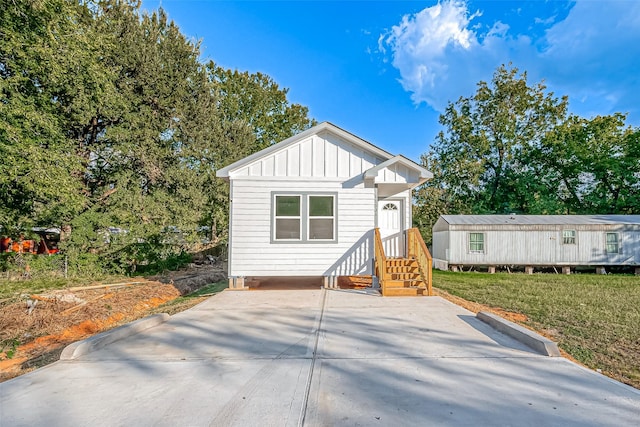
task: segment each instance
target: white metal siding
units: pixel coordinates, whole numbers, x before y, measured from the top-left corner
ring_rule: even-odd
[[[439,231],[433,233],[432,239],[433,251],[433,258],[444,260],[448,260],[449,242],[449,231]]]
[[[451,264],[504,265],[514,264],[521,265],[601,265],[640,264],[640,231],[607,229],[600,227],[596,231],[583,227],[559,226],[557,229],[485,230],[474,229],[470,230],[450,230],[448,242],[449,254],[444,254],[448,244],[444,240],[445,231],[434,233],[434,257],[446,260]],[[470,232],[483,232],[485,236],[485,252],[480,254],[469,253],[468,239]],[[605,254],[605,232],[618,232],[620,239],[619,243],[622,249],[620,254]],[[563,244],[562,229],[577,229],[576,245]]]
[[[233,205],[230,230],[233,237],[230,255],[230,276],[309,276],[370,274],[373,254],[372,240],[376,208],[375,190],[371,188],[343,188],[342,180],[330,181],[304,181],[269,179],[245,179],[233,179]],[[271,195],[272,191],[295,192],[328,192],[337,193],[337,243],[271,243]]]
[[[334,178],[338,177],[347,178],[361,174],[377,164],[382,163],[383,159],[377,157],[366,151],[331,134],[324,134],[311,136],[297,143],[259,159],[231,173],[232,177],[242,176],[261,177],[283,176],[290,177],[327,178]],[[395,176],[398,181],[390,182],[405,182],[412,175],[406,166],[398,165],[398,171],[387,171],[390,177]]]

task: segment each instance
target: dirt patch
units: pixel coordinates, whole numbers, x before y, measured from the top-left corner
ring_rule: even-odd
[[[208,284],[225,279],[227,274],[214,266],[191,266],[191,268],[166,275],[146,279],[136,278],[129,282],[113,283],[91,283],[86,286],[63,289],[37,295],[25,295],[13,301],[6,301],[0,305],[0,341],[5,346],[0,352],[0,382],[9,379],[59,359],[60,353],[66,345],[150,314],[158,307],[181,296],[192,292]]]

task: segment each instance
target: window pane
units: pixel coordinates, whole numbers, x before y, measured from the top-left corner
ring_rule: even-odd
[[[334,228],[333,226],[334,222],[333,219],[309,219],[309,239],[319,239],[332,240],[334,239],[333,232]]]
[[[470,233],[469,238],[469,246],[470,252],[484,252],[484,234],[482,233]]]
[[[575,244],[576,231],[574,230],[563,230],[563,244]]]
[[[300,240],[300,219],[276,219],[276,239],[291,239]]]
[[[333,196],[309,196],[309,216],[333,216]]]
[[[619,251],[618,240],[618,234],[616,233],[606,233],[606,252],[609,253],[618,253]]]
[[[300,216],[300,196],[276,196],[276,216]]]

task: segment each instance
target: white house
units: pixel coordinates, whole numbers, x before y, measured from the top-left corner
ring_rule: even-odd
[[[442,215],[433,227],[433,249],[434,267],[442,269],[456,269],[462,266],[488,266],[491,272],[498,266],[524,266],[529,273],[537,266],[562,267],[567,274],[573,266],[594,266],[602,269],[608,266],[640,266],[640,215]]]
[[[372,275],[374,229],[379,227],[387,255],[402,257],[405,250],[404,231],[411,227],[411,190],[433,176],[431,172],[401,155],[395,156],[328,122],[325,122],[219,170],[217,176],[226,179],[230,185],[229,274],[231,287],[244,287],[245,278],[283,276],[306,276],[325,277],[325,283],[335,284],[337,276]]]

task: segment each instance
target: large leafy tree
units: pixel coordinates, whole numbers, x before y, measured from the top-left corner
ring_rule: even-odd
[[[74,142],[69,136],[66,125],[67,91],[64,80],[72,72],[84,79],[86,68],[80,65],[82,53],[93,49],[97,40],[87,33],[84,26],[87,20],[86,9],[73,2],[62,0],[39,1],[31,0],[2,1],[0,9],[0,201],[0,224],[9,232],[25,230],[39,222],[71,219],[84,205],[80,184],[76,178],[81,172],[81,164],[75,155]]]
[[[626,116],[620,113],[586,119],[567,114],[567,97],[555,98],[542,84],[528,85],[525,73],[519,73],[517,69],[501,66],[496,71],[490,84],[480,81],[476,94],[450,103],[439,121],[446,128],[441,131],[430,151],[423,156],[423,164],[434,172],[434,179],[416,192],[416,222],[418,226],[430,228],[440,214],[502,214],[506,213],[541,214],[563,214],[636,213],[640,204],[640,129],[625,126]],[[423,231],[428,240],[431,231]]]
[[[605,214],[609,213],[628,214],[637,213],[640,205],[640,129],[625,126],[626,116],[620,113],[607,116],[597,116],[588,120],[573,115],[565,122],[557,127],[545,137],[534,156],[537,160],[538,180],[559,203],[563,212],[576,214]]]
[[[59,225],[71,233],[65,244],[68,254],[94,254],[113,265],[132,267],[164,258],[171,250],[181,250],[199,238],[196,232],[201,225],[210,226],[213,241],[224,238],[228,208],[226,185],[213,177],[216,169],[308,127],[307,108],[287,102],[287,92],[266,75],[233,72],[199,62],[199,44],[185,37],[162,10],[152,13],[140,12],[139,0],[67,1],[15,0],[0,9],[0,77],[0,160],[0,195],[3,202],[0,218],[4,230],[24,231],[31,225]]]
[[[219,104],[219,110],[225,121],[232,122],[242,122],[249,126],[255,136],[252,146],[244,148],[246,153],[238,153],[240,157],[267,147],[283,140],[316,124],[316,122],[308,117],[308,108],[298,104],[292,104],[287,100],[288,89],[281,89],[277,83],[269,76],[259,72],[255,73],[243,72],[222,68],[212,61],[207,64],[208,74],[216,93]]]
[[[211,164],[217,169],[283,140],[316,124],[316,121],[308,117],[308,108],[291,102],[287,99],[288,89],[282,88],[269,76],[259,72],[255,73],[243,72],[223,68],[211,61],[206,66],[208,78],[211,84],[222,126],[216,134],[222,133],[224,137],[220,139],[215,151],[211,152]],[[219,179],[215,179],[209,186],[209,204],[208,215],[205,222],[211,227],[211,238],[215,240],[225,239],[228,222],[229,202],[228,185]]]
[[[496,213],[534,211],[545,212],[545,203],[535,201],[544,196],[544,189],[537,184],[536,172],[531,163],[531,151],[539,146],[545,135],[566,119],[567,98],[558,99],[548,92],[543,84],[528,85],[526,73],[519,73],[518,68],[502,66],[495,71],[491,84],[481,81],[475,94],[470,97],[461,97],[456,103],[449,103],[444,114],[440,115],[440,122],[445,128],[438,136],[428,156],[438,163],[441,171],[432,184],[446,190],[453,202],[462,201],[469,211],[477,213]]]

